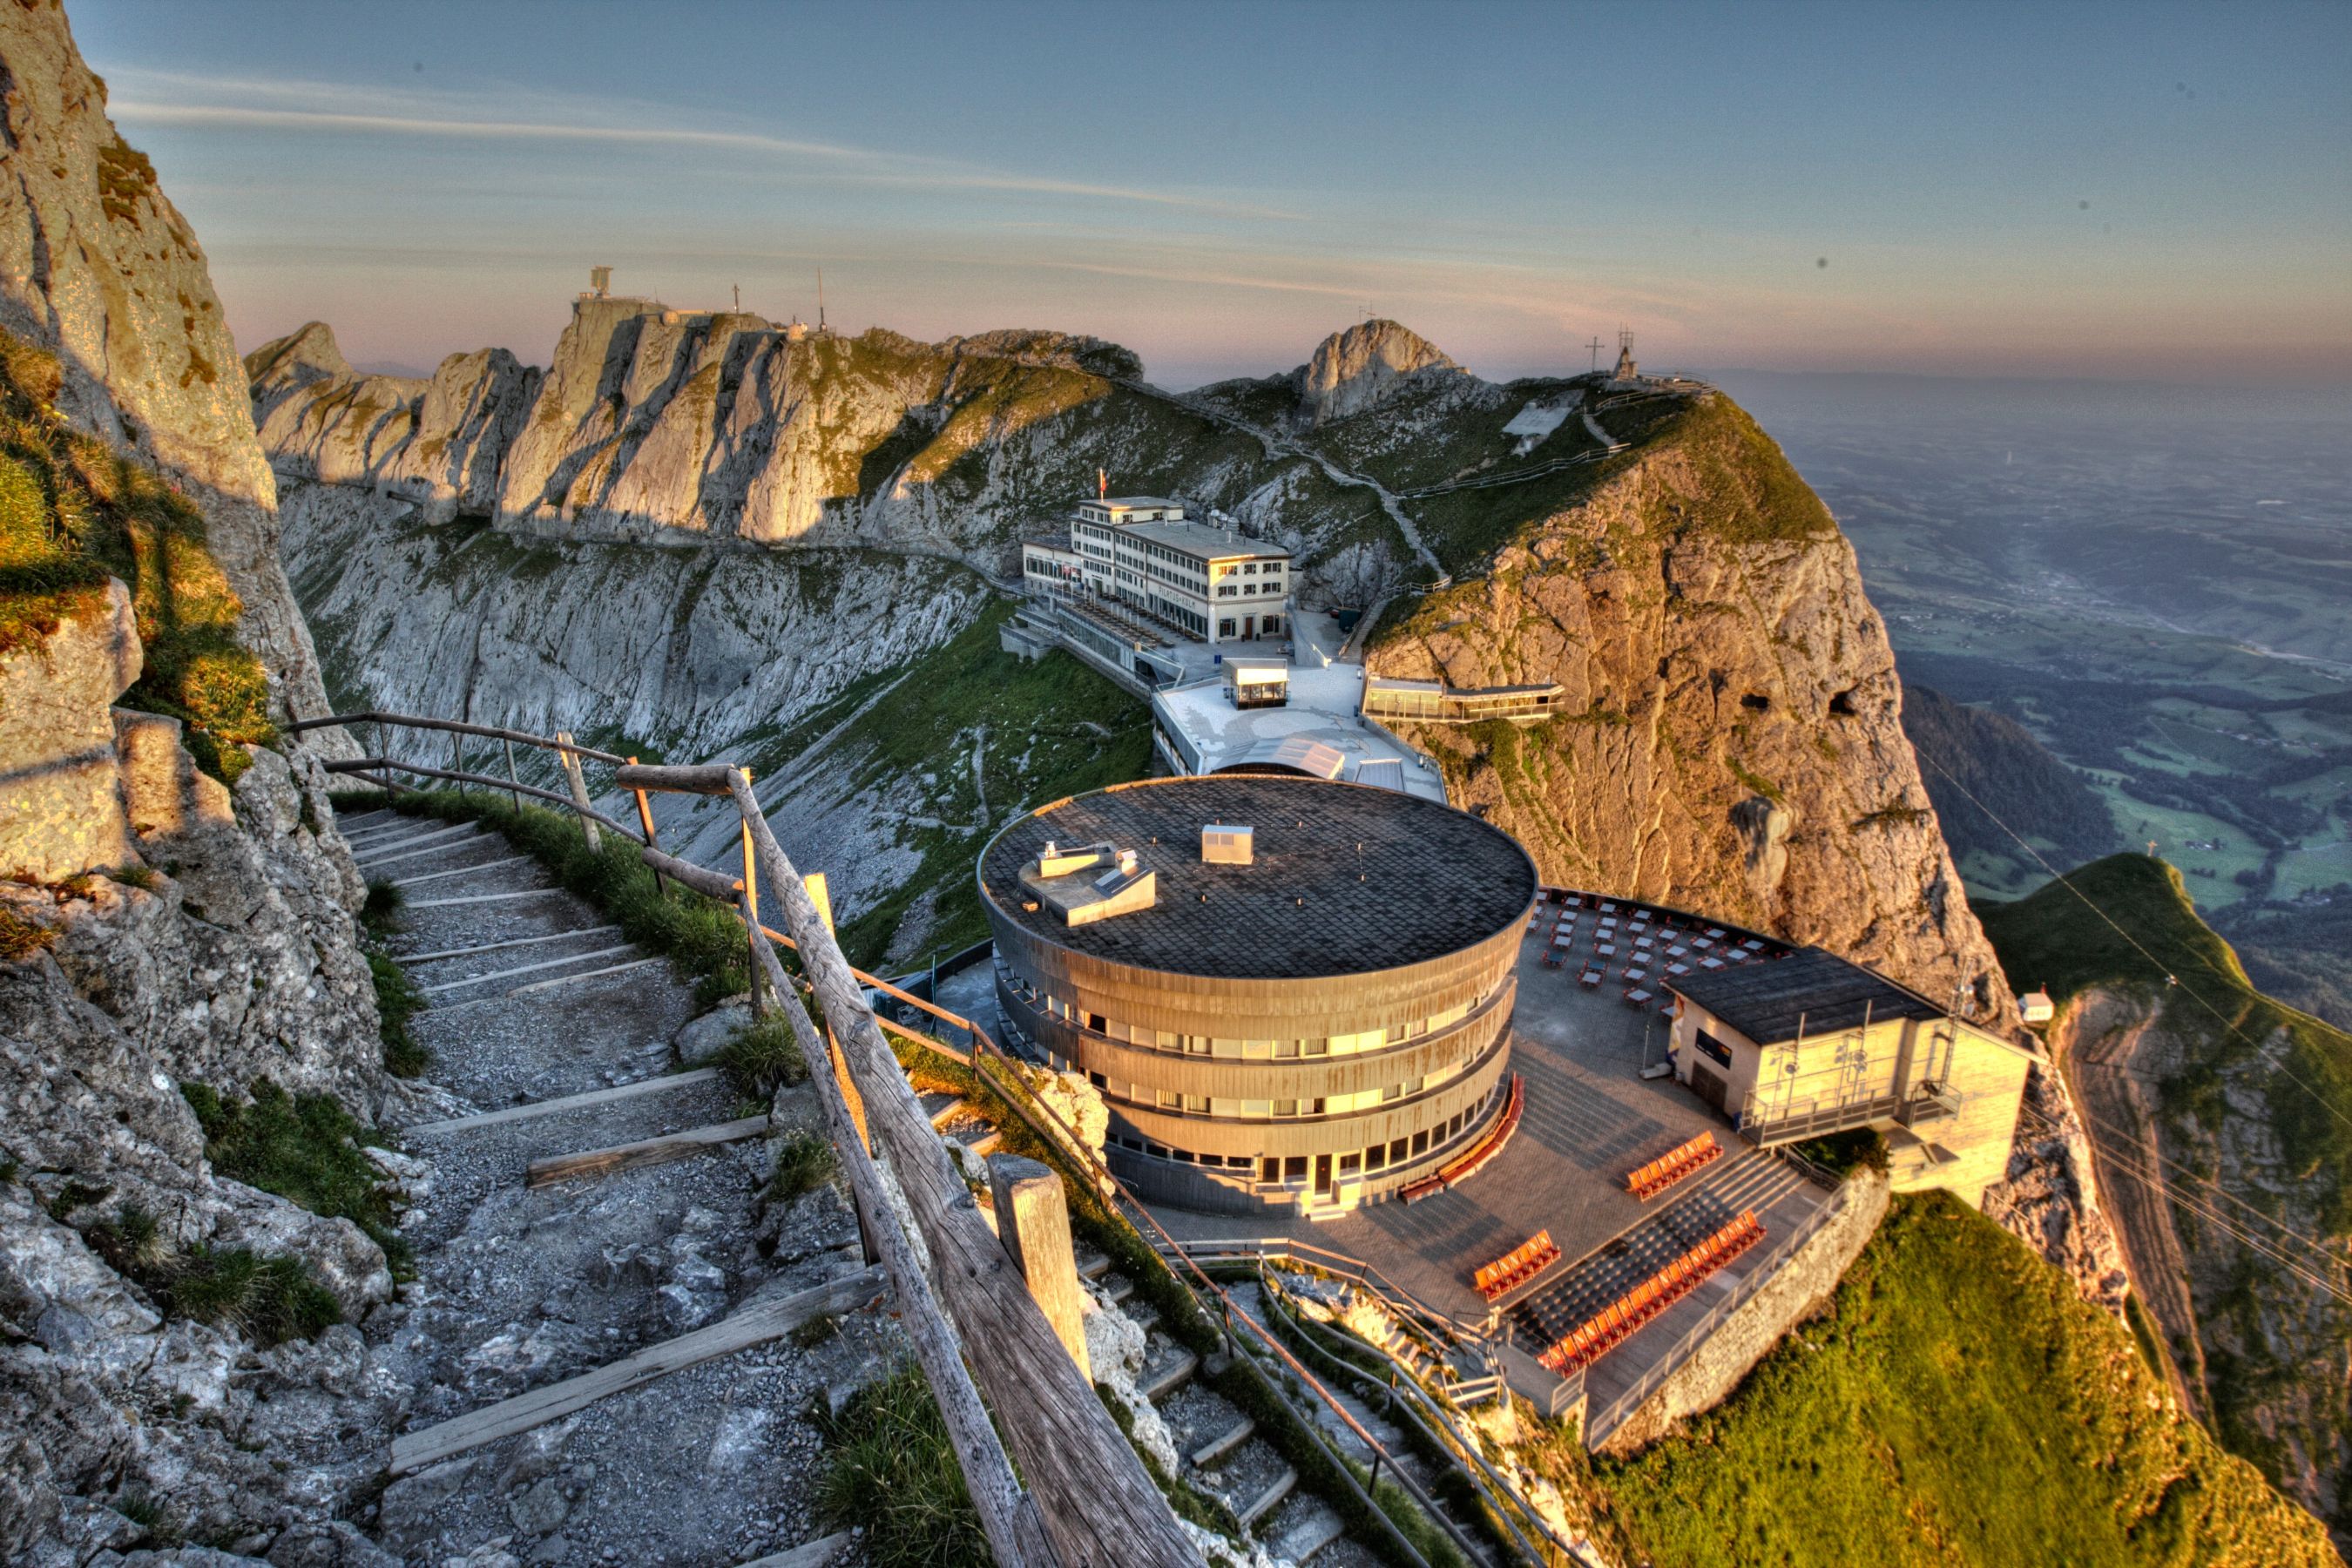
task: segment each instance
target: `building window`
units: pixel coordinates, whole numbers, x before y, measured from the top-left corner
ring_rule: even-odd
[[[1290,1156],[1284,1161],[1284,1179],[1287,1181],[1304,1181],[1307,1173],[1307,1159],[1304,1156]]]
[[[1273,1100],[1273,1115],[1277,1118],[1296,1117],[1298,1113],[1299,1101],[1295,1099]]]
[[[1360,1174],[1361,1171],[1362,1158],[1361,1153],[1350,1152],[1340,1155],[1339,1161],[1339,1173],[1343,1178]]]
[[[1218,623],[1219,629],[1218,636],[1224,637],[1232,637],[1235,633],[1236,622],[1232,618],[1228,617],[1221,619]]]
[[[1733,1054],[1729,1047],[1704,1029],[1696,1031],[1696,1040],[1700,1051],[1724,1068],[1731,1068],[1733,1061]]]
[[[1376,1145],[1367,1152],[1367,1166],[1369,1171],[1378,1171],[1385,1169],[1388,1162],[1387,1153],[1387,1145]]]
[[[1275,1157],[1266,1157],[1262,1160],[1260,1169],[1261,1180],[1266,1183],[1276,1183],[1281,1181],[1281,1159]]]

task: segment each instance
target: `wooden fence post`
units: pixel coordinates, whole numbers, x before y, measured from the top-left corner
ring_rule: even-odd
[[[1093,1382],[1084,1328],[1083,1298],[1076,1273],[1066,1194],[1058,1173],[1041,1162],[1016,1155],[992,1155],[986,1161],[1000,1240],[1021,1271],[1032,1295],[1087,1381]]]
[[[926,1354],[924,1369],[946,1416],[998,1559],[1055,1560],[1073,1568],[1113,1568],[1128,1563],[1200,1568],[1203,1561],[1130,1446],[1013,1268],[1012,1259],[980,1215],[939,1134],[920,1110],[857,981],[765,820],[748,784],[739,774],[732,785],[761,867],[768,870],[824,1019],[835,1032],[845,1065],[864,1097],[876,1167],[887,1192],[906,1206],[891,1215],[915,1232],[902,1241],[898,1224],[880,1226],[887,1254],[908,1241],[929,1254],[924,1306],[936,1297],[954,1316],[943,1328],[974,1347],[970,1371]],[[1003,1440],[1019,1460],[1029,1488],[1010,1510],[999,1488],[1010,1477],[986,1414],[962,1405],[974,1380],[989,1393],[1003,1421]],[[1041,1517],[1045,1538],[1024,1552],[1031,1521]],[[814,1067],[824,1053],[809,1029],[803,1047]],[[853,1128],[837,1131],[836,1141],[856,1138]],[[776,961],[763,942],[762,959]]]
[[[510,784],[510,795],[514,807],[519,813],[521,807],[521,797],[511,740],[501,739],[501,743],[504,749],[506,768]]]
[[[634,790],[637,810],[646,846],[657,849],[658,846],[654,819],[650,810],[647,794],[642,787]],[[658,896],[667,897],[667,879],[656,868],[654,873]],[[631,766],[637,765],[638,758],[633,755],[628,760]]]
[[[578,810],[585,841],[592,853],[601,853],[601,836],[594,821],[587,814],[593,808],[585,787],[583,771],[579,758],[573,749],[573,734],[569,731],[558,731],[556,737],[562,748],[560,757],[573,804]]]
[[[454,730],[451,733],[451,754],[450,770],[454,773],[463,773],[463,734]],[[455,783],[457,790],[462,800],[466,795],[466,784],[461,778]]]
[[[755,1017],[762,1016],[766,1008],[761,995],[762,970],[760,959],[761,942],[757,874],[751,833],[747,820],[741,828],[742,908],[751,958],[751,1010]],[[752,778],[750,768],[739,769],[748,792]],[[780,996],[773,999],[780,1005],[785,999]]]

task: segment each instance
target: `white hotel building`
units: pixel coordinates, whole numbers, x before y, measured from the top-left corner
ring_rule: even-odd
[[[1236,532],[1185,520],[1182,504],[1160,497],[1129,497],[1082,500],[1070,524],[1069,544],[1033,541],[1023,547],[1024,582],[1032,590],[1055,599],[1087,595],[1123,602],[1205,644],[1289,636],[1290,553],[1279,545],[1244,539]]]

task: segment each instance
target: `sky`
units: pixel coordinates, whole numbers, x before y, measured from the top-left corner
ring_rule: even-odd
[[[198,232],[241,348],[323,319],[356,364],[411,368],[488,344],[543,364],[593,263],[613,266],[614,289],[694,309],[730,302],[780,320],[817,315],[849,331],[877,323],[926,340],[1000,327],[1051,327],[1122,342],[1169,387],[1298,365],[1324,335],[1370,312],[1402,321],[1489,377],[1579,371],[1624,328],[1649,367],[2332,384],[2352,380],[2352,5],[1319,4],[782,5],[68,0],[79,45],[109,85],[111,113]]]

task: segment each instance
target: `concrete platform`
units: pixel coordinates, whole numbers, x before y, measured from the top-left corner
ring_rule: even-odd
[[[1578,983],[1592,940],[1580,939],[1568,963],[1555,970],[1540,963],[1551,934],[1549,912],[1522,945],[1512,1066],[1525,1079],[1526,1107],[1520,1128],[1503,1154],[1461,1185],[1408,1205],[1393,1202],[1319,1220],[1260,1221],[1157,1208],[1159,1219],[1181,1240],[1283,1235],[1364,1260],[1435,1309],[1469,1321],[1486,1318],[1490,1309],[1470,1285],[1473,1270],[1547,1228],[1566,1255],[1528,1289],[1505,1300],[1496,1327],[1532,1353],[1566,1331],[1550,1325],[1600,1308],[1744,1207],[1754,1206],[1768,1233],[1764,1242],[1603,1359],[1587,1376],[1596,1411],[1640,1373],[1828,1194],[1737,1138],[1728,1122],[1670,1078],[1643,1081],[1639,1068],[1665,1058],[1669,1020],[1654,1008],[1626,1005],[1620,957],[1596,990]],[[1625,1190],[1625,1174],[1703,1131],[1713,1131],[1727,1154],[1693,1178],[1644,1204]]]

